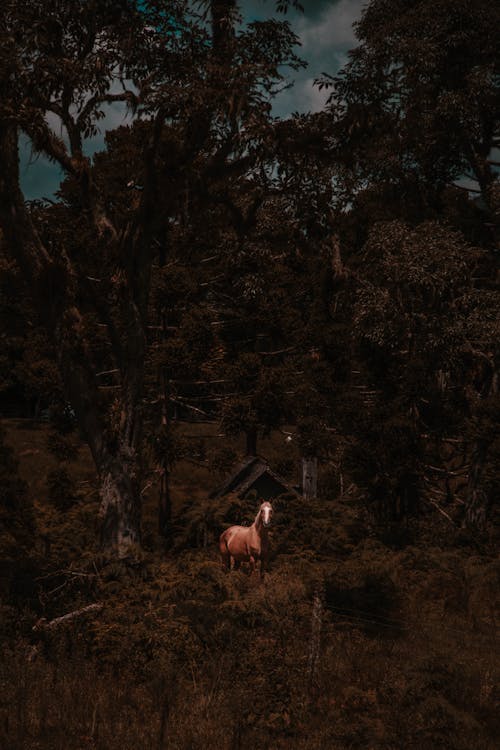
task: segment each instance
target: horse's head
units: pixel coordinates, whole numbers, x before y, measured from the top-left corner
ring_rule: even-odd
[[[271,504],[267,500],[261,504],[260,508],[260,512],[263,526],[266,527],[270,526],[273,510]]]

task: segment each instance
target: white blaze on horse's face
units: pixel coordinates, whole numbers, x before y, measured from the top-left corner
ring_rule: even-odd
[[[271,522],[272,512],[272,507],[270,503],[266,502],[261,505],[261,514],[263,526],[265,527],[269,526]]]

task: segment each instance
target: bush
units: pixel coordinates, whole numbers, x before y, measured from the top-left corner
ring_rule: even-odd
[[[62,466],[50,472],[47,476],[48,497],[51,503],[59,510],[63,511],[68,509],[74,505],[78,499],[75,482],[70,476],[66,468]]]

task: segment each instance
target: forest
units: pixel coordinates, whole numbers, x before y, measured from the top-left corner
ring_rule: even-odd
[[[338,69],[325,69],[313,82],[322,106],[281,115],[277,102],[307,68],[294,19],[349,1],[263,0],[255,20],[241,0],[2,0],[0,24],[0,746],[9,750],[289,750],[495,750],[500,734],[499,592],[500,450],[500,3],[496,0],[367,0],[354,26],[356,41]],[[247,563],[227,571],[219,552],[219,535],[234,525],[250,527],[263,500],[273,503],[265,577]],[[25,185],[25,160],[45,159],[60,176],[55,194],[28,200]],[[235,480],[242,466],[264,466],[269,485]],[[103,146],[91,155],[87,144],[103,131],[111,107],[125,115],[103,134]]]

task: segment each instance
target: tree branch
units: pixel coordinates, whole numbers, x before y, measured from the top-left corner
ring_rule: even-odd
[[[35,632],[42,630],[53,630],[64,624],[84,615],[92,614],[96,614],[104,609],[104,604],[100,603],[94,603],[54,619],[50,621],[45,620],[45,618],[41,618],[31,629]]]
[[[54,134],[39,112],[31,122],[22,124],[22,129],[30,138],[36,151],[44,154],[52,161],[56,162],[67,174],[77,176],[77,166],[69,154],[63,141]]]
[[[93,109],[100,104],[118,102],[126,102],[132,105],[138,105],[139,99],[134,92],[127,90],[118,94],[113,94],[97,95],[89,99],[80,112],[76,120],[76,124],[78,128],[82,129],[86,118],[90,115]]]

